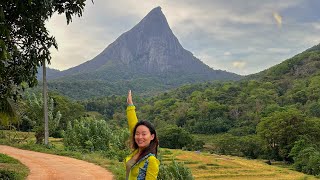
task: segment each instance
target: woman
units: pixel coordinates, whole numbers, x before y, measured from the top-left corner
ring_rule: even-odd
[[[157,156],[158,146],[158,140],[155,129],[151,123],[147,121],[138,121],[135,111],[135,107],[132,100],[131,90],[129,90],[127,100],[128,105],[127,110],[127,116],[133,152],[129,156],[125,158],[126,172],[126,180],[153,180],[157,179],[157,177],[159,170],[159,165],[160,163],[156,156]]]

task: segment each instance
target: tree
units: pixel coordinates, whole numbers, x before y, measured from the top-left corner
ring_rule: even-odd
[[[58,129],[59,131],[66,130],[68,122],[79,118],[85,115],[85,111],[84,106],[79,103],[59,94],[55,92],[50,92],[48,96],[54,100],[54,107],[55,113],[58,111],[60,111],[63,116],[61,117]],[[56,137],[61,137],[62,134],[57,134],[60,132],[57,132],[55,133]],[[101,116],[103,116],[99,114],[100,113],[96,113],[98,114]]]
[[[163,147],[167,148],[180,149],[184,147],[191,146],[192,146],[193,142],[193,139],[191,135],[187,131],[182,128],[174,126],[170,126],[162,129],[159,129],[159,136],[160,146]]]
[[[267,146],[267,149],[271,151],[269,154],[271,158],[276,158],[280,159],[289,160],[289,154],[291,149],[294,145],[294,142],[298,140],[299,136],[300,136],[306,133],[306,121],[304,116],[296,109],[287,109],[289,110],[279,112],[279,111],[273,113],[269,116],[265,118],[262,118],[261,122],[257,125],[257,132],[260,137],[264,140]]]
[[[102,150],[106,151],[110,149],[110,145],[112,141],[112,137],[113,133],[108,125],[106,121],[97,119],[90,117],[84,117],[77,120],[76,119],[73,123],[69,122],[68,123],[65,137],[63,142],[66,147],[73,149],[86,149],[91,151],[98,150]],[[129,137],[129,133],[120,135],[124,137],[118,137],[118,139],[122,141],[118,143],[123,143],[125,138]]]
[[[11,121],[12,122],[16,122],[17,120],[17,106],[15,102],[8,98],[7,98],[2,101],[0,101],[0,125],[9,125]]]
[[[31,122],[32,128],[35,133],[36,139],[36,143],[41,144],[39,143],[43,143],[44,137],[44,129],[43,110],[43,106],[44,102],[42,98],[42,95],[31,94],[27,94],[27,98],[26,96],[27,101],[26,102],[22,108],[25,109],[25,113],[23,117],[22,116],[23,121],[26,121]],[[50,130],[48,135],[51,135],[57,128],[59,124],[62,115],[58,110],[55,114],[54,107],[54,101],[51,97],[48,103],[48,126]]]
[[[13,0],[1,0],[0,7],[0,81],[0,109],[4,115],[6,109],[11,110],[5,105],[8,105],[7,100],[9,98],[17,99],[20,91],[24,89],[27,85],[31,88],[37,84],[36,74],[39,66],[45,63],[50,63],[51,58],[49,49],[52,47],[58,48],[55,38],[51,36],[45,26],[45,22],[51,18],[54,13],[65,14],[68,25],[72,20],[72,16],[77,15],[79,18],[82,14],[86,0],[40,0],[42,1],[30,0],[19,1]]]

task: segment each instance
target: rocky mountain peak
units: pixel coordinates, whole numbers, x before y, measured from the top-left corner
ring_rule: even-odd
[[[157,72],[162,72],[167,71],[171,69],[176,65],[183,63],[181,62],[177,62],[182,60],[181,57],[177,57],[178,54],[180,56],[186,53],[183,51],[185,51],[175,36],[170,28],[166,18],[162,12],[160,7],[156,7],[149,12],[139,23],[130,30],[123,34],[114,42],[107,47],[101,54],[101,58],[106,59],[111,59],[116,60],[121,63],[125,65],[133,64],[137,65],[135,69],[136,71]]]
[[[92,59],[80,65],[58,73],[55,77],[59,77],[57,84],[67,82],[66,87],[71,82],[75,84],[80,83],[73,87],[84,86],[94,86],[99,91],[98,94],[107,91],[118,94],[120,89],[135,89],[139,89],[143,92],[176,87],[180,85],[188,83],[201,82],[212,80],[221,80],[240,79],[239,75],[219,70],[214,70],[192,55],[192,53],[184,49],[170,28],[166,18],[160,7],[156,7],[149,12],[142,20],[131,29],[120,36],[112,43],[105,48],[102,52]],[[77,87],[72,92],[77,91]],[[85,93],[91,93],[91,90]]]
[[[135,29],[139,30],[143,33],[146,33],[146,35],[155,35],[153,36],[162,35],[168,33],[172,33],[166,18],[164,14],[162,13],[161,8],[162,7],[156,7],[147,14],[133,29]]]

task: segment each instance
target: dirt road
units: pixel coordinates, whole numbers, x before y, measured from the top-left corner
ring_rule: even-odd
[[[0,153],[6,154],[18,160],[25,165],[30,169],[30,173],[27,179],[30,180],[75,180],[73,179],[81,180],[79,179],[88,180],[112,180],[113,178],[112,173],[103,168],[94,164],[79,160],[71,158],[60,156],[31,151],[18,149],[13,147],[0,145]]]

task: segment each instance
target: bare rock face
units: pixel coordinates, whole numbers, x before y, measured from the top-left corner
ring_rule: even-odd
[[[183,56],[187,56],[185,51],[171,30],[163,13],[162,12],[160,7],[155,8],[144,18],[134,27],[129,31],[123,34],[113,43],[105,49],[102,53],[103,57],[109,59],[120,60],[124,64],[139,64],[139,69],[144,71],[151,72],[161,72],[168,71],[174,68],[177,68],[177,65],[182,65],[184,61],[183,60]],[[189,58],[184,58],[186,64],[188,59]]]

